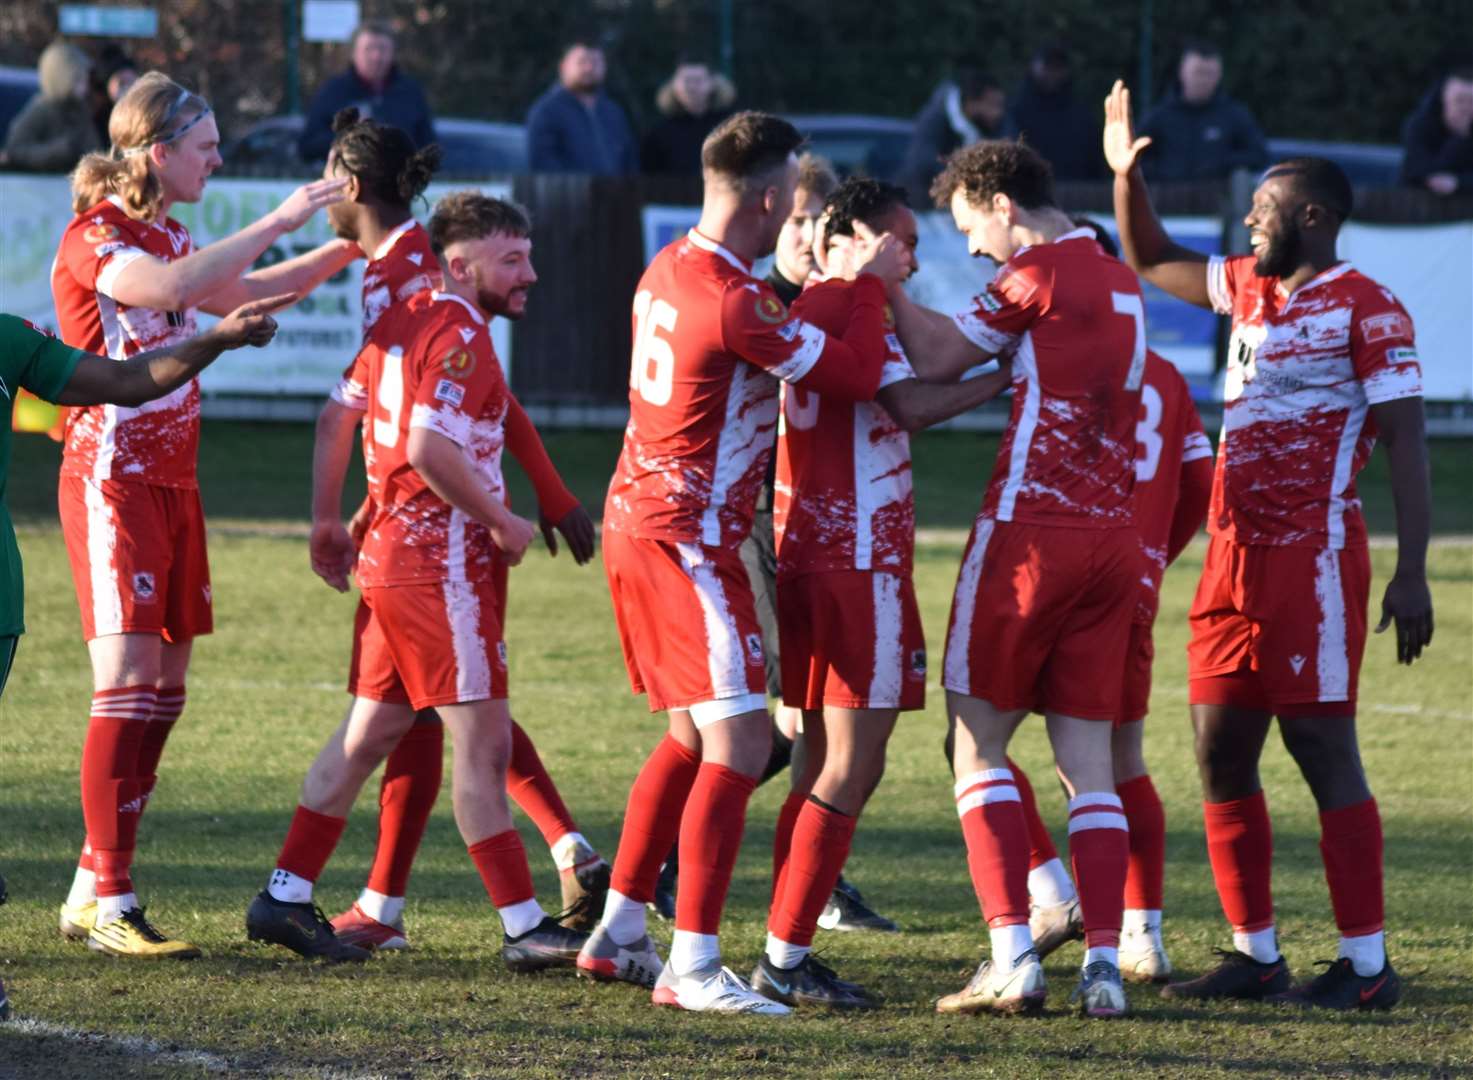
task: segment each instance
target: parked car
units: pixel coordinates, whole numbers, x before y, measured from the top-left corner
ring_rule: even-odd
[[[525,128],[521,125],[463,118],[441,117],[434,120],[438,143],[443,151],[439,174],[449,177],[476,178],[525,172],[527,168]],[[276,169],[298,171],[305,164],[298,155],[297,145],[306,120],[299,113],[267,118],[257,123],[238,138],[228,143],[222,152],[226,171],[238,169],[254,172]]]
[[[794,115],[786,118],[808,138],[811,151],[828,158],[842,177],[857,173],[885,180],[893,180],[903,164],[914,130],[912,120],[870,115]]]
[[[1269,138],[1267,143],[1271,159],[1276,160],[1300,156],[1317,156],[1331,160],[1343,168],[1354,187],[1389,188],[1398,186],[1403,154],[1401,146],[1298,139]]]
[[[36,68],[0,66],[0,146],[4,143],[11,121],[39,90],[39,78]]]

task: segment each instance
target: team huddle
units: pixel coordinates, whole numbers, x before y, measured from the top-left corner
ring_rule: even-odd
[[[1048,164],[1022,142],[984,141],[952,154],[931,193],[997,275],[963,312],[939,313],[912,302],[903,285],[917,267],[917,225],[902,188],[859,177],[817,192],[793,126],[762,112],[733,115],[705,140],[701,220],[652,259],[634,293],[628,427],[603,511],[602,555],[629,682],[670,725],[633,780],[612,863],[586,840],[509,704],[506,619],[509,578],[538,531],[584,565],[596,550],[592,519],[569,492],[501,371],[489,324],[523,316],[533,284],[532,222],[517,204],[467,190],[443,198],[423,226],[411,214],[437,166],[438,150],[346,109],[322,177],[237,234],[198,251],[168,207],[196,200],[221,158],[208,104],[151,72],[113,110],[111,154],[86,157],[73,177],[75,213],[52,272],[62,338],[121,360],[193,335],[195,309],[224,314],[253,299],[300,296],[362,255],[364,341],[320,415],[313,460],[312,569],[337,590],[358,586],[347,712],[310,768],[275,865],[245,915],[248,937],[335,962],[409,946],[403,914],[412,864],[440,788],[445,732],[450,732],[455,821],[503,926],[502,958],[516,972],[562,967],[651,990],[653,1003],[691,1010],[782,1015],[796,1008],[868,1009],[884,1002],[811,952],[901,711],[924,709],[928,651],[911,576],[916,532],[909,435],[1011,390],[1011,415],[959,569],[941,662],[956,810],[991,949],[967,985],[936,1002],[940,1012],[1039,1012],[1047,998],[1042,958],[1080,937],[1085,957],[1071,1001],[1093,1018],[1127,1013],[1122,979],[1159,982],[1169,998],[1253,998],[1340,1009],[1392,1007],[1402,986],[1384,951],[1380,818],[1357,756],[1355,707],[1371,583],[1367,539],[1353,482],[1379,435],[1388,447],[1397,499],[1398,567],[1382,606],[1406,664],[1431,640],[1431,604],[1424,577],[1428,498],[1420,378],[1411,320],[1392,294],[1334,257],[1335,235],[1353,207],[1345,175],[1323,159],[1290,159],[1265,173],[1248,216],[1253,255],[1207,258],[1171,243],[1149,205],[1123,86],[1105,102],[1122,262],[1108,233],[1058,207]],[[136,836],[170,732],[182,713],[192,639],[211,630],[211,590],[195,469],[200,395],[193,380],[149,404],[78,408],[69,418],[58,501],[96,684],[81,770],[86,842],[59,925],[92,948],[122,956],[198,956],[145,917],[129,876]],[[1173,983],[1161,927],[1166,822],[1142,754],[1160,580],[1206,518],[1211,541],[1190,618],[1189,675],[1210,865],[1234,943],[1205,975]],[[1271,827],[1256,764],[1273,719],[1315,796],[1341,954],[1323,975],[1295,987],[1273,928]],[[776,829],[766,945],[749,980],[724,964],[718,935],[751,797],[773,750],[768,689],[801,715],[801,749]],[[1215,462],[1183,376],[1147,348],[1142,279],[1232,319],[1222,437]],[[378,849],[357,902],[329,920],[312,898],[362,786],[382,764]],[[1008,741],[1030,711],[1043,714],[1068,804],[1068,868],[1055,849]],[[765,633],[742,548],[772,465],[776,629]],[[809,277],[784,295],[752,271],[790,223],[817,210]],[[540,905],[508,799],[531,816],[561,874],[561,908]],[[288,262],[250,271],[265,247],[324,208],[338,238]],[[666,863],[680,867],[669,953],[662,957],[645,924]],[[502,473],[507,450],[533,480],[538,522],[512,511]],[[368,498],[345,524],[341,494],[360,438]]]

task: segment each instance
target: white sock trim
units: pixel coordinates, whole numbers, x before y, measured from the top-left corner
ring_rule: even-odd
[[[1095,947],[1087,947],[1083,963],[1083,967],[1087,968],[1090,964],[1101,961],[1105,961],[1118,968],[1119,964],[1118,947],[1097,946]]]
[[[592,852],[592,847],[581,833],[576,831],[571,831],[563,835],[550,846],[550,852],[553,860],[559,871],[571,870],[575,867],[580,845]]]
[[[125,911],[138,907],[137,895],[131,892],[125,894],[98,898],[98,909],[96,921],[96,926],[103,926],[117,919]]]
[[[618,945],[631,945],[646,935],[646,906],[611,888],[607,894],[604,911],[600,919],[600,925],[606,929],[611,939]]]
[[[389,896],[370,889],[366,888],[361,892],[357,902],[358,906],[363,913],[383,924],[392,926],[400,922],[405,906],[405,898]]]
[[[68,907],[82,907],[97,900],[95,872],[78,866],[67,897],[66,903]]]
[[[1033,948],[1033,939],[1028,923],[1020,923],[989,929],[992,966],[1002,971],[1009,971],[1015,967],[1017,958]]]
[[[1074,884],[1060,858],[1056,857],[1030,870],[1028,876],[1028,885],[1030,897],[1034,903],[1043,906],[1054,906],[1074,900],[1077,894]]]
[[[1380,973],[1386,965],[1385,936],[1384,930],[1370,934],[1351,937],[1341,937],[1337,956],[1350,959],[1356,974],[1363,977],[1371,977]]]
[[[779,969],[791,969],[801,962],[811,953],[811,946],[794,945],[779,938],[769,932],[766,939],[765,952],[768,960]]]
[[[686,976],[696,971],[720,965],[719,936],[676,929],[673,934],[669,957],[669,963],[676,976]]]
[[[1271,925],[1264,929],[1250,932],[1234,930],[1233,941],[1235,949],[1251,957],[1259,963],[1271,963],[1280,958],[1275,927]]]
[[[278,901],[292,903],[302,903],[311,902],[313,898],[313,882],[279,867],[273,871],[268,883],[267,890],[270,896]]]
[[[509,937],[516,938],[537,927],[547,916],[534,897],[497,910],[502,922],[505,934]]]

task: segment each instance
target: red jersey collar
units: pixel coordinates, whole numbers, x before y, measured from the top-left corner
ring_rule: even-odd
[[[694,245],[704,251],[717,254],[746,275],[751,276],[751,267],[722,245],[700,234],[695,228],[691,228],[688,233],[688,240]]]
[[[485,325],[487,320],[483,313],[473,304],[457,294],[434,290],[431,298],[436,301],[452,301],[460,304],[469,312],[478,325]]]

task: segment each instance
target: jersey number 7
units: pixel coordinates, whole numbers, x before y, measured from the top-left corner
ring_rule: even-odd
[[[1143,301],[1140,294],[1112,292],[1113,309],[1118,313],[1132,317],[1134,326],[1132,360],[1124,386],[1126,391],[1138,391],[1142,385],[1146,355],[1145,329]]]

